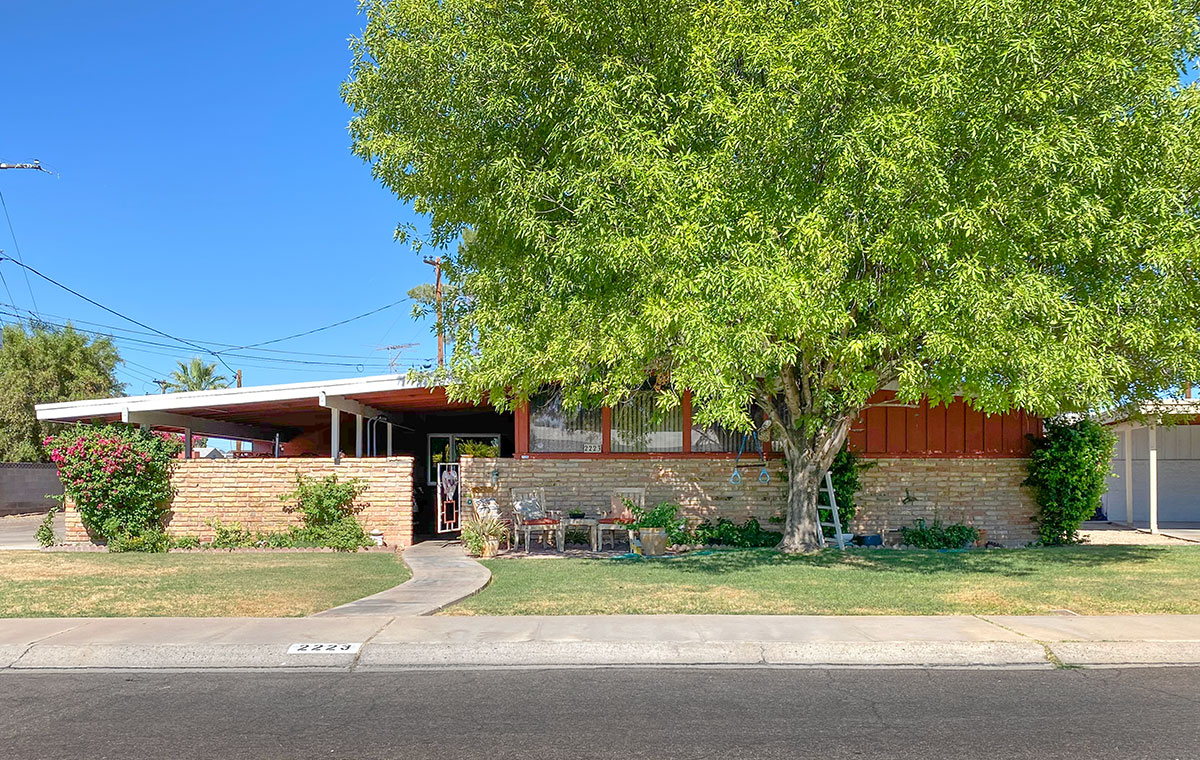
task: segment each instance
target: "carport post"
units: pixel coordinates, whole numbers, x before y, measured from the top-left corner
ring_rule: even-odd
[[[1124,464],[1126,523],[1129,527],[1133,527],[1134,523],[1133,498],[1133,487],[1132,476],[1133,472],[1132,457],[1132,427],[1127,427],[1123,432]]]
[[[393,454],[393,426],[389,421],[386,425],[386,456],[390,458]]]
[[[185,428],[184,433],[184,459],[192,459],[193,455],[193,439],[192,430],[189,428]]]
[[[355,456],[359,458],[363,457],[363,416],[356,414],[355,417],[355,433],[356,437],[355,448]]]
[[[1151,423],[1149,430],[1149,519],[1150,533],[1158,534],[1158,470],[1156,436],[1156,423]]]
[[[340,425],[339,410],[335,408],[331,408],[331,449],[330,456],[336,461],[338,457],[340,449]]]

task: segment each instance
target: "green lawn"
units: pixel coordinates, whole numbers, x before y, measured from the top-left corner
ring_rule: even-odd
[[[717,614],[1037,614],[1064,607],[1080,614],[1200,613],[1200,547],[1128,546],[1083,546],[1079,547],[949,552],[875,550],[841,553],[832,549],[813,556],[783,556],[771,550],[723,551],[660,559],[500,559],[485,562],[494,575],[489,588],[441,613],[452,615],[520,615],[704,613]]]
[[[66,553],[11,551],[0,552],[0,617],[42,617],[75,616],[115,617],[136,616],[234,617],[239,616],[272,617],[303,616],[392,587],[408,579],[409,571],[392,553],[223,553],[219,552],[147,554]]]

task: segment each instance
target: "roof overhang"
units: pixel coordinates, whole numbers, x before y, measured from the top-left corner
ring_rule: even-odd
[[[297,433],[296,420],[331,410],[367,417],[389,419],[407,412],[423,412],[473,408],[472,404],[449,401],[444,387],[411,380],[405,375],[390,375],[309,382],[86,400],[35,405],[38,420],[58,422],[119,421],[169,429],[189,429],[193,432],[225,438],[256,440],[288,439]]]
[[[1143,403],[1132,410],[1108,413],[1100,418],[1103,425],[1123,428],[1139,428],[1154,424],[1159,425],[1182,424],[1190,422],[1191,418],[1200,416],[1200,399],[1185,399],[1159,399]]]

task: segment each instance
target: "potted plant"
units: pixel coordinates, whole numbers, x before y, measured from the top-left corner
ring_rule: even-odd
[[[632,526],[638,531],[643,556],[660,556],[666,553],[668,530],[678,530],[684,522],[678,515],[678,506],[669,502],[663,502],[650,509],[634,506],[633,511],[635,521]]]
[[[489,515],[482,517],[469,518],[462,523],[460,539],[464,547],[471,555],[486,559],[495,557],[498,553],[500,540],[506,536],[508,531],[508,525],[498,517]]]

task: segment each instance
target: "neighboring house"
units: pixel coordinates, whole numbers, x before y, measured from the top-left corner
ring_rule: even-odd
[[[222,459],[226,457],[225,452],[214,447],[198,447],[193,450],[192,458],[199,459]]]
[[[673,501],[694,518],[758,519],[766,527],[784,506],[786,490],[781,463],[765,444],[762,465],[753,440],[717,427],[694,427],[689,394],[675,414],[655,415],[650,395],[638,395],[615,409],[565,410],[554,393],[545,393],[511,413],[449,400],[444,388],[414,384],[401,375],[43,404],[37,407],[38,419],[61,421],[119,421],[182,433],[251,441],[254,457],[178,463],[169,531],[207,535],[211,518],[240,521],[248,528],[268,528],[296,518],[281,511],[279,495],[292,490],[297,472],[361,478],[367,485],[361,517],[367,528],[380,528],[390,544],[404,545],[455,526],[452,511],[437,508],[438,467],[458,465],[464,494],[493,493],[506,504],[514,491],[540,489],[548,507],[606,511],[615,487],[645,487],[647,502]],[[876,463],[862,474],[855,531],[889,533],[920,518],[967,522],[987,530],[989,540],[1018,545],[1034,539],[1032,497],[1020,484],[1026,476],[1027,436],[1041,432],[1041,420],[1020,410],[985,416],[957,399],[950,406],[880,406],[869,409],[851,429],[849,445]],[[75,541],[87,538],[69,510],[67,535]],[[873,401],[885,404],[894,394],[883,390]],[[741,467],[741,482],[730,482],[735,467]]]
[[[1165,524],[1200,523],[1200,401],[1187,398],[1157,401],[1143,406],[1139,415],[1112,419],[1107,424],[1118,436],[1108,480],[1108,490],[1102,501],[1103,514],[1109,521],[1147,528],[1156,533]]]

